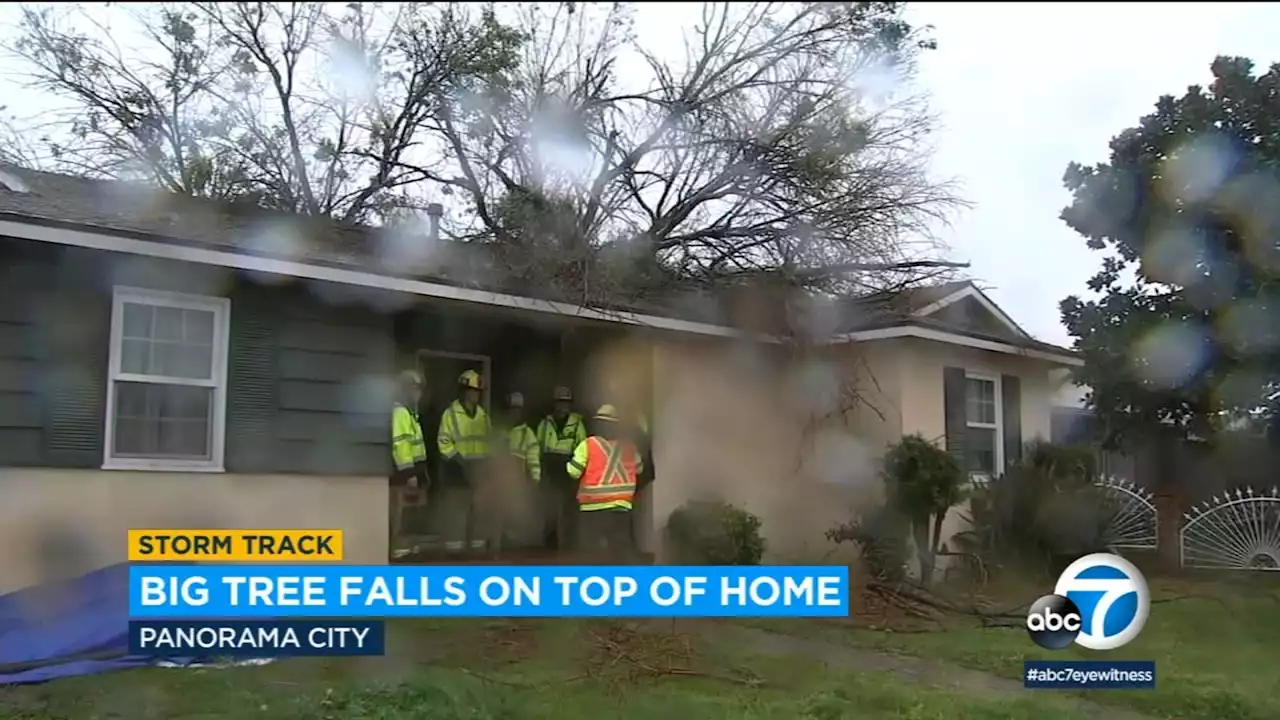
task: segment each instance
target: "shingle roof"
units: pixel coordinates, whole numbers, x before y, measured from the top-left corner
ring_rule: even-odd
[[[509,283],[484,244],[430,241],[425,222],[382,228],[344,224],[331,219],[301,216],[244,204],[189,197],[137,183],[91,179],[0,165],[0,172],[9,173],[26,185],[26,192],[13,192],[0,183],[0,218],[58,226],[75,226],[156,240],[300,262],[344,267],[395,277],[408,277],[449,285],[538,297],[538,291]],[[966,280],[889,293],[820,301],[829,319],[823,329],[835,334],[906,325],[928,327],[979,337],[973,330],[931,318],[914,317],[912,313],[967,286]],[[721,300],[686,293],[663,302],[651,301],[621,309],[710,324],[724,324],[725,313]],[[1069,351],[1028,338],[1014,344],[1060,353]],[[988,338],[1009,344],[1010,337]]]

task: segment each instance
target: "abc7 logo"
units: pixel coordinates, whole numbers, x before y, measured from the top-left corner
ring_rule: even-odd
[[[1082,628],[1082,617],[1076,604],[1070,599],[1061,595],[1051,594],[1041,597],[1033,603],[1028,612],[1026,625],[1029,636],[1038,645],[1044,648],[1054,650],[1067,648],[1076,640]]]

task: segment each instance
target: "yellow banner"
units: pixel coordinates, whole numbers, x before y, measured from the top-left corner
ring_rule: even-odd
[[[128,534],[128,558],[130,562],[160,562],[164,561],[195,562],[329,562],[343,560],[343,532],[339,530],[304,530],[282,529],[241,530],[180,529],[129,529]]]

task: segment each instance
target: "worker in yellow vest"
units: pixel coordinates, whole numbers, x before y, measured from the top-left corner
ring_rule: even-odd
[[[505,453],[497,452],[489,489],[496,491],[495,496],[486,500],[486,504],[493,504],[496,515],[490,549],[497,551],[504,539],[511,539],[526,547],[535,544],[543,528],[544,515],[539,494],[542,469],[540,448],[535,432],[526,419],[523,393],[513,392],[508,397],[495,431],[495,442],[505,449]]]
[[[391,448],[394,467],[392,479],[394,485],[411,487],[426,486],[428,477],[426,447],[418,414],[418,406],[423,384],[421,375],[412,369],[400,373],[397,399],[392,409],[391,426]]]
[[[445,551],[453,554],[468,550],[483,551],[487,545],[484,535],[476,532],[477,511],[475,494],[478,484],[483,481],[481,469],[489,455],[491,428],[489,418],[481,404],[482,380],[480,372],[469,370],[460,375],[458,385],[459,395],[442,413],[437,440],[442,466],[440,476],[441,488],[440,499]]]
[[[640,475],[643,471],[643,459],[620,421],[615,406],[605,404],[594,415],[591,435],[578,445],[566,467],[567,474],[578,481],[577,491],[579,548],[583,561],[594,564],[635,562],[635,548],[632,537],[631,513]]]
[[[505,428],[506,441],[510,455],[519,462],[527,479],[534,483],[540,482],[542,474],[541,457],[541,450],[535,431],[530,426],[525,417],[525,409],[523,393],[513,392],[508,397],[507,414],[504,424]]]
[[[393,406],[391,416],[391,452],[393,467],[391,478],[389,538],[393,554],[402,553],[396,547],[403,527],[406,502],[406,488],[421,488],[424,492],[429,484],[426,449],[423,432],[418,415],[418,407],[423,385],[422,376],[416,370],[405,370],[400,374],[396,401]]]
[[[571,390],[566,385],[554,388],[552,413],[539,422],[537,433],[543,465],[543,473],[550,533],[554,538],[554,546],[566,552],[573,548],[574,530],[577,515],[576,494],[577,483],[566,473],[567,464],[577,446],[587,438],[586,426],[582,416],[572,410],[573,396]]]

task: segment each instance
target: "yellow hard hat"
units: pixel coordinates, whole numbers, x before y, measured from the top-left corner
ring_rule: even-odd
[[[482,386],[480,373],[473,370],[468,370],[459,375],[459,386],[470,389],[481,390]]]
[[[572,401],[573,398],[571,389],[566,386],[558,386],[554,388],[553,395],[553,400],[558,401]]]
[[[618,415],[615,407],[611,404],[604,404],[596,411],[594,418],[598,420],[613,421],[618,421]]]
[[[424,384],[422,376],[417,370],[407,369],[400,373],[400,381],[406,384],[410,384],[420,386]]]

